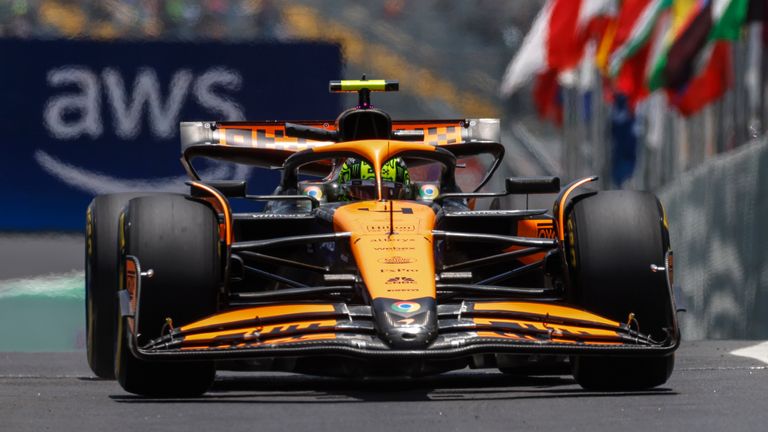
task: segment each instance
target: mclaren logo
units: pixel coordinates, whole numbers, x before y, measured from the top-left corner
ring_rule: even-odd
[[[544,223],[537,223],[537,237],[541,238],[556,239],[556,233],[554,228],[554,224],[551,222]]]

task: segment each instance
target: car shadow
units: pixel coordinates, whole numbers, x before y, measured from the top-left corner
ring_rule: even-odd
[[[465,401],[580,398],[642,396],[671,396],[679,394],[668,388],[658,388],[644,391],[604,392],[587,391],[578,386],[571,376],[518,376],[499,373],[475,372],[470,371],[419,378],[389,378],[355,379],[328,378],[289,374],[270,375],[266,374],[250,375],[219,375],[210,390],[202,396],[194,398],[149,398],[125,394],[109,396],[117,403],[341,403],[431,401]]]

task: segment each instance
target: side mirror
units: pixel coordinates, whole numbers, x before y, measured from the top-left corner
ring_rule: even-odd
[[[545,177],[512,177],[506,178],[506,194],[539,194],[558,193],[560,190],[560,178],[547,176]]]

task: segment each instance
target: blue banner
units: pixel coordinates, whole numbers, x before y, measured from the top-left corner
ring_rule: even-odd
[[[342,77],[342,63],[339,47],[331,44],[301,43],[238,44],[170,42],[125,42],[0,40],[0,50],[5,60],[0,72],[0,137],[3,146],[0,155],[0,192],[4,200],[0,217],[0,230],[82,230],[86,206],[94,195],[129,190],[178,190],[185,176],[180,163],[179,122],[201,120],[321,119],[334,118],[340,110],[340,96],[327,93],[328,81]],[[251,193],[268,193],[277,181],[277,173],[261,173]]]

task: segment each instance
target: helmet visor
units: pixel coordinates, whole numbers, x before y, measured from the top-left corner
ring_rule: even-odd
[[[372,180],[360,180],[358,181],[352,181],[347,187],[347,193],[351,198],[359,200],[371,200],[378,199],[376,187],[376,182]],[[401,199],[406,197],[407,191],[402,183],[396,182],[382,181],[382,199]]]

